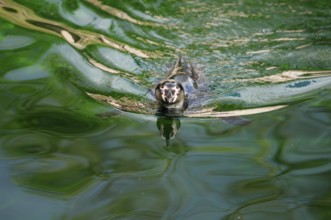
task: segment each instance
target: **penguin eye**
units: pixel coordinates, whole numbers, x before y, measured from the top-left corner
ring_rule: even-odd
[[[163,84],[161,87],[160,85],[158,89],[161,94],[163,94],[164,88]]]

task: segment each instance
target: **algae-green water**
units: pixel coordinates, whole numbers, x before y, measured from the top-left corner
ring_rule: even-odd
[[[331,218],[331,3],[326,0],[271,1],[233,0],[127,0],[123,1],[111,0],[0,0],[0,218],[6,220],[38,220],[73,219],[78,220],[133,219],[145,219],[217,220],[221,219],[248,220],[327,220]],[[88,94],[100,94],[118,100],[138,104],[150,101],[149,92],[165,74],[180,53],[202,70],[204,83],[208,88],[208,98],[201,100],[220,112],[279,106],[284,106],[277,110],[233,117],[218,118],[198,117],[165,118],[153,115],[119,110],[116,105],[91,98]]]

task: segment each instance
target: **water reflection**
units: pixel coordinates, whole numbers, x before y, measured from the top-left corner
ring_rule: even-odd
[[[164,117],[158,116],[156,122],[157,127],[160,133],[161,138],[165,140],[166,146],[167,147],[169,147],[171,140],[175,139],[176,136],[181,126],[181,122],[180,118],[168,117]],[[221,122],[226,122],[226,123],[234,126],[234,130],[236,126],[246,126],[250,124],[251,122],[250,120],[240,117],[225,117],[223,118],[218,118],[215,120],[219,120],[221,124]]]
[[[169,146],[170,140],[175,138],[176,135],[179,130],[181,124],[179,119],[177,118],[164,118],[158,117],[157,120],[156,124],[161,136],[165,141],[166,142],[166,146]]]
[[[323,207],[309,208],[318,204],[324,205],[329,203],[324,194],[331,190],[328,183],[330,166],[329,154],[330,114],[326,109],[316,109],[308,104],[300,104],[300,108],[292,108],[291,111],[267,113],[240,119],[230,118],[226,123],[219,119],[200,120],[190,119],[163,118],[130,116],[126,113],[112,118],[85,116],[77,112],[63,112],[50,108],[32,111],[26,115],[26,120],[13,121],[7,128],[6,135],[1,138],[1,155],[9,161],[7,167],[15,184],[25,189],[31,195],[54,200],[66,204],[66,208],[60,211],[57,217],[70,219],[113,218],[150,219],[169,218],[197,219],[204,217],[209,219],[258,218],[274,214],[279,217],[302,216],[303,209],[313,216]],[[157,131],[157,126],[162,136],[172,140],[167,148]],[[300,123],[300,131],[296,125]]]

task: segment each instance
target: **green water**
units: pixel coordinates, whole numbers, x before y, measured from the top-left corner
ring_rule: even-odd
[[[331,220],[331,5],[327,0],[228,1],[196,0],[185,1],[159,0],[94,1],[27,0],[0,0],[0,157],[0,217],[7,220],[26,219],[143,219],[213,219]],[[105,95],[118,99],[129,97],[129,101],[146,102],[146,94],[161,78],[180,52],[202,69],[210,92],[204,103],[209,107],[214,106],[219,112],[282,105],[287,107],[270,112],[232,118],[192,118],[164,119],[151,115],[124,112],[88,96],[86,92]],[[172,138],[168,143],[161,136]],[[178,131],[170,128],[174,124]]]

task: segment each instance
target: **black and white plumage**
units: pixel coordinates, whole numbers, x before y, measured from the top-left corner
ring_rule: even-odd
[[[182,111],[186,110],[188,106],[188,100],[183,87],[182,84],[172,79],[170,79],[162,82],[158,84],[155,90],[155,95],[159,105],[161,111],[171,110],[175,110]]]
[[[197,88],[197,82],[198,76],[196,72],[191,64],[186,62],[184,58],[180,55],[176,62],[174,66],[168,73],[167,78],[163,80],[156,86],[155,91],[155,96],[159,106],[159,111],[163,113],[179,113],[184,111],[188,108],[189,102],[189,94],[194,92]]]

